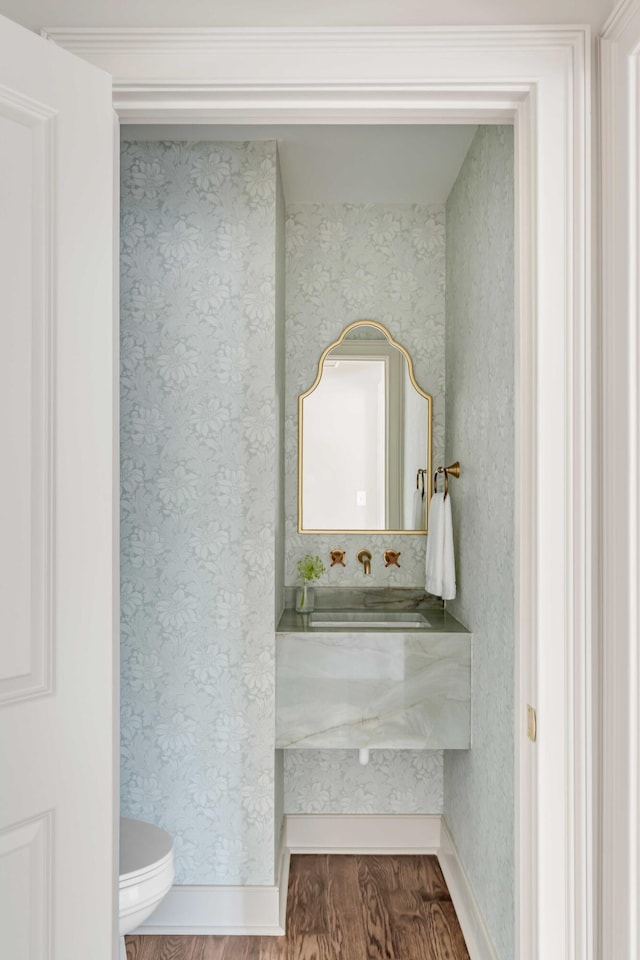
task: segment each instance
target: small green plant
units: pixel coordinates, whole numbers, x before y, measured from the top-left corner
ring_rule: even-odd
[[[308,554],[297,562],[297,567],[298,573],[302,580],[309,582],[320,578],[325,573],[325,566],[320,557]]]

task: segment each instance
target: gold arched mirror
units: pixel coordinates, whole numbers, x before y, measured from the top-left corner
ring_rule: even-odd
[[[361,319],[347,326],[337,341],[327,347],[320,359],[315,383],[298,399],[298,531],[304,533],[352,533],[359,532],[426,533],[429,501],[431,494],[432,398],[417,385],[410,356],[381,323]]]

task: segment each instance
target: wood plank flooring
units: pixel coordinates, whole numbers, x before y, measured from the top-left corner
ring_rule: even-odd
[[[386,856],[299,855],[291,857],[286,937],[271,937],[135,936],[127,938],[127,960],[469,960],[456,915],[436,856]]]

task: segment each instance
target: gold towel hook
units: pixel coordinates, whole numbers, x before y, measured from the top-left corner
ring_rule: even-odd
[[[434,474],[434,479],[433,492],[437,493],[437,482],[438,474],[444,474],[445,483],[444,500],[447,497],[449,488],[449,473],[456,478],[460,477],[461,470],[459,461],[457,461],[447,467],[439,466]]]

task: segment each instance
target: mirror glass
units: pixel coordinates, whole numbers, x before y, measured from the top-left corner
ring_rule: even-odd
[[[299,400],[298,532],[367,532],[426,533],[430,492],[432,399],[415,382],[410,356],[402,346],[394,341],[385,327],[373,321],[357,321],[347,327],[337,342],[327,347],[321,358],[315,383]]]

